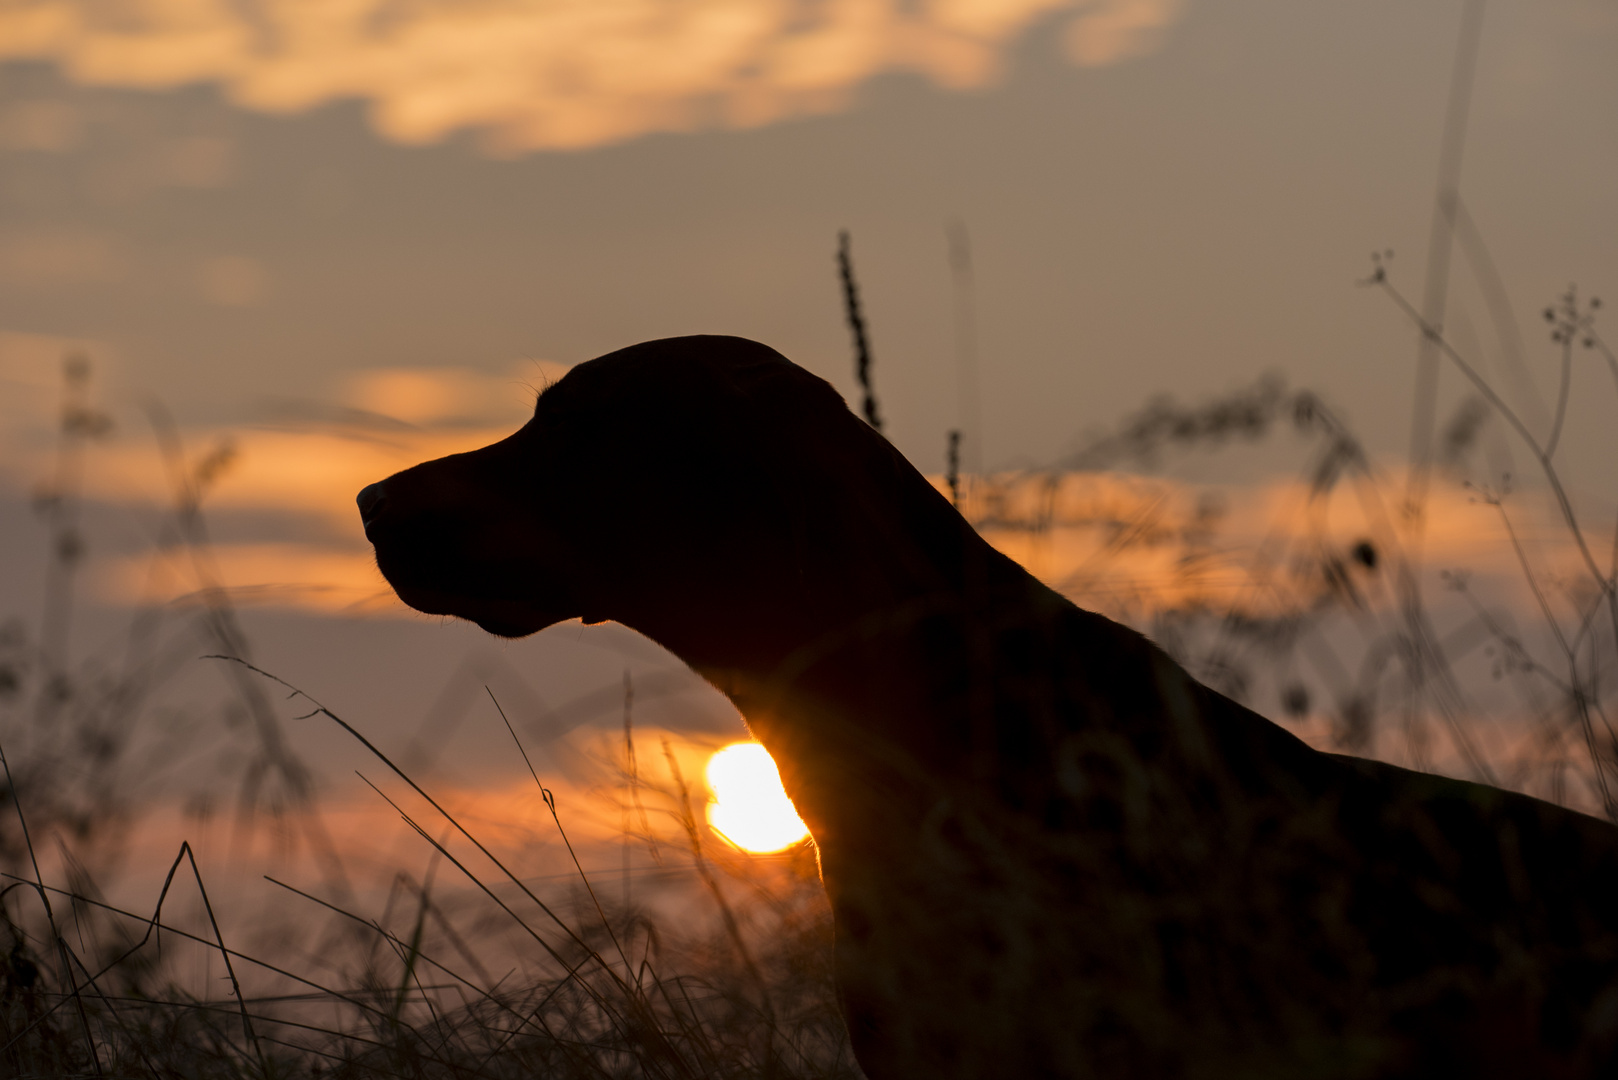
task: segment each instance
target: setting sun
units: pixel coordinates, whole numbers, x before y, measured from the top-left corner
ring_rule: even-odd
[[[706,773],[714,801],[708,805],[708,820],[711,828],[740,849],[757,853],[776,852],[792,846],[808,836],[808,831],[785,793],[776,764],[761,744],[748,742],[731,744],[718,751],[710,758]]]

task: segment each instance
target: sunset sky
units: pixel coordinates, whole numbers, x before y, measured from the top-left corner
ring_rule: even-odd
[[[46,538],[27,497],[47,475],[63,353],[79,350],[93,363],[92,397],[116,424],[85,460],[90,560],[79,587],[100,614],[83,621],[73,647],[81,657],[106,644],[117,611],[194,589],[193,568],[149,561],[166,483],[148,417],[158,402],[197,458],[227,443],[235,455],[209,494],[218,571],[241,595],[261,660],[405,745],[459,671],[541,687],[550,706],[600,691],[606,718],[625,666],[686,696],[645,698],[648,725],[738,734],[736,719],[652,646],[613,629],[563,628],[514,646],[399,610],[371,568],[351,499],[360,486],[416,461],[493,440],[521,423],[536,390],[581,360],[648,338],[711,332],[752,336],[856,394],[834,263],[838,230],[850,229],[889,437],[925,473],[942,471],[947,430],[967,428],[967,462],[991,471],[1051,462],[1161,392],[1191,403],[1273,374],[1320,393],[1394,471],[1408,448],[1416,332],[1383,295],[1356,285],[1386,248],[1398,288],[1419,299],[1460,1],[1152,0],[285,0],[144,0],[108,9],[82,0],[25,0],[0,6],[0,613],[37,624]],[[1470,264],[1457,260],[1448,329],[1529,418],[1545,416],[1560,363],[1537,312],[1570,285],[1618,300],[1618,7],[1608,0],[1490,0],[1486,9],[1460,189],[1518,319],[1537,396],[1502,367],[1498,330]],[[1593,513],[1610,514],[1613,376],[1581,351],[1562,460]],[[1182,463],[1180,482],[1246,483],[1254,505],[1274,500],[1296,463],[1284,448],[1265,458]],[[950,229],[969,237],[978,396],[963,395]],[[1461,515],[1435,530],[1434,550],[1499,563]],[[1441,416],[1461,398],[1460,381],[1444,372]],[[467,760],[511,762],[500,742]],[[1442,505],[1471,514],[1459,488]]]
[[[507,376],[520,360],[568,364],[646,338],[705,331],[753,335],[850,390],[851,372],[832,263],[837,230],[851,229],[893,438],[924,469],[940,467],[944,432],[958,420],[946,223],[965,223],[976,267],[985,465],[1051,457],[1076,435],[1164,389],[1194,398],[1276,370],[1329,396],[1376,446],[1403,451],[1413,335],[1383,301],[1353,286],[1373,250],[1395,248],[1397,276],[1419,295],[1443,114],[1461,4],[1003,0],[936,2],[729,0],[387,4],[145,0],[112,20],[96,5],[44,0],[0,12],[1,330],[91,343],[124,395],[158,395],[186,424],[254,421],[286,400],[331,400],[359,369],[433,367]],[[1610,179],[1618,162],[1618,11],[1601,0],[1495,1],[1488,6],[1461,190],[1524,320],[1573,280],[1598,293],[1618,275]],[[1462,322],[1486,338],[1486,314],[1462,299]]]

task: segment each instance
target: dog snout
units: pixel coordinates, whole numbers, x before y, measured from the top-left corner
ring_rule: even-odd
[[[362,520],[368,535],[385,508],[387,503],[385,482],[377,482],[367,486],[359,492],[356,500]]]

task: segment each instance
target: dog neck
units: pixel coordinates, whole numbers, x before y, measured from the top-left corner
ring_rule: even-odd
[[[1057,654],[1055,623],[1078,611],[985,542],[940,498],[930,529],[816,536],[805,579],[790,597],[775,583],[797,568],[781,557],[755,574],[732,560],[689,594],[648,596],[618,618],[672,650],[728,697],[775,758],[788,793],[825,851],[892,841],[975,762],[993,764],[994,757],[974,753],[968,713],[992,724],[995,656],[1005,650],[997,634],[1045,625],[1027,660],[1037,664]],[[894,537],[926,537],[898,548]],[[956,689],[963,679],[981,693]]]

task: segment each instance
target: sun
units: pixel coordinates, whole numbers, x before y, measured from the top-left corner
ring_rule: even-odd
[[[775,763],[763,746],[753,741],[730,744],[712,755],[705,771],[713,800],[706,809],[710,828],[737,847],[753,853],[768,853],[784,850],[804,840],[809,834],[785,792]]]

